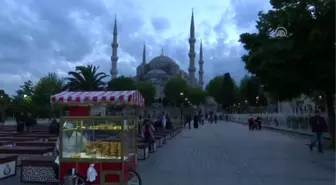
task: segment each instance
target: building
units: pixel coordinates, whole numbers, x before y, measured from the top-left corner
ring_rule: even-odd
[[[194,16],[192,11],[191,19],[189,43],[189,63],[188,72],[182,70],[179,66],[173,59],[168,56],[164,55],[163,50],[160,55],[147,62],[146,57],[146,46],[143,47],[143,53],[142,60],[141,64],[137,67],[136,72],[136,76],[133,78],[139,81],[152,82],[156,88],[156,98],[160,98],[164,97],[163,89],[165,84],[170,78],[175,77],[181,77],[187,81],[187,83],[193,87],[203,87],[204,83],[203,78],[204,73],[203,66],[204,63],[203,58],[202,43],[200,44],[199,63],[198,80],[196,79],[195,74],[196,70],[195,63],[195,59],[196,55],[195,50],[195,42],[196,44],[194,21]],[[117,21],[115,20],[113,33],[112,52],[111,60],[112,64],[111,69],[111,75],[112,79],[117,77],[118,72],[117,67],[117,63],[118,59],[117,52],[118,45],[117,36],[118,36],[117,29]]]

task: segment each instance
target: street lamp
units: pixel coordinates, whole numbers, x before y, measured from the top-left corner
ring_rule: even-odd
[[[180,94],[180,96],[183,96],[184,95],[182,91]]]
[[[247,99],[246,101],[245,99],[245,103],[248,103]]]

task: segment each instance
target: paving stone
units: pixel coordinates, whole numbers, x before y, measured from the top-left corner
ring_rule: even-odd
[[[300,184],[311,185],[331,185],[335,184],[335,160],[333,152],[327,152],[323,154],[315,153],[311,153],[305,143],[309,142],[306,137],[303,139],[295,138],[279,133],[267,130],[257,131],[250,131],[244,126],[239,124],[228,122],[220,122],[217,124],[206,124],[198,129],[185,129],[182,134],[170,141],[162,148],[155,153],[151,155],[149,159],[140,163],[138,170],[142,177],[145,185],[211,185],[215,184],[222,185],[294,185]]]

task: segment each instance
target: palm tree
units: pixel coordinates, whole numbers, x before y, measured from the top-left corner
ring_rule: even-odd
[[[86,65],[88,66],[76,66],[75,71],[72,71],[68,72],[69,77],[65,78],[66,82],[68,83],[64,86],[64,90],[79,91],[88,91],[103,90],[106,86],[103,80],[105,78],[109,76],[106,73],[102,72],[97,72],[99,68],[95,66],[91,65]]]

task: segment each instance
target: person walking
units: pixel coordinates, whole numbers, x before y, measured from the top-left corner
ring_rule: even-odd
[[[218,120],[217,114],[216,112],[214,115],[214,123],[217,124],[217,118]]]
[[[185,122],[184,127],[188,124],[189,129],[191,129],[191,116],[189,113],[187,116],[186,114],[186,118]]]
[[[194,120],[193,118],[194,124],[193,122],[194,128],[198,129],[196,128],[198,128],[198,124],[199,118],[196,112],[194,115]]]
[[[16,128],[17,132],[23,132],[24,130],[25,121],[23,113],[19,112],[21,113],[17,113],[16,118],[16,124],[17,124]]]
[[[320,115],[320,111],[319,110],[315,110],[315,115],[310,118],[309,121],[309,122],[313,135],[311,141],[311,145],[310,143],[309,147],[312,152],[314,148],[317,142],[318,145],[318,151],[319,153],[323,153],[324,152],[323,143],[323,133],[328,132],[328,127],[324,117]]]

